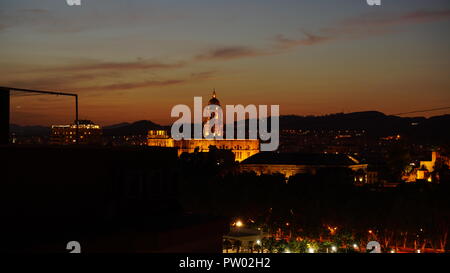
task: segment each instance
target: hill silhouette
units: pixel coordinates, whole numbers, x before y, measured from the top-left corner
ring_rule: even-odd
[[[115,135],[119,136],[124,135],[147,135],[149,130],[156,129],[161,129],[165,127],[148,120],[141,120],[130,124],[131,123],[122,123],[110,126],[104,127],[103,130],[104,135]]]
[[[450,115],[444,115],[427,118],[423,117],[405,117],[386,115],[377,111],[366,111],[364,112],[341,113],[319,116],[306,116],[288,115],[280,116],[280,130],[365,130],[369,136],[378,137],[400,134],[413,140],[431,142],[450,142]],[[115,135],[146,135],[150,129],[170,129],[170,126],[166,126],[155,123],[149,120],[142,120],[131,123],[120,123],[113,125],[103,127],[104,135],[110,136]],[[11,132],[22,135],[49,135],[50,128],[41,126],[21,126],[14,124],[10,124]],[[247,126],[248,129],[248,120],[246,120]]]

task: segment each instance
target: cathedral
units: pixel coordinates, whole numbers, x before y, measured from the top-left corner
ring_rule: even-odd
[[[172,138],[167,130],[149,130],[148,135],[148,146],[170,147],[174,147],[178,149],[178,155],[185,153],[192,153],[197,150],[199,152],[208,152],[210,146],[214,146],[219,149],[227,149],[232,151],[235,156],[235,160],[240,162],[253,155],[259,153],[260,149],[260,144],[258,139],[221,139],[224,137],[225,133],[223,129],[223,124],[215,125],[211,128],[209,128],[210,125],[208,121],[211,119],[218,118],[215,114],[217,112],[211,111],[210,112],[207,119],[203,123],[204,125],[203,136],[209,138],[193,139],[188,139],[176,140]],[[208,105],[213,107],[211,109],[217,109],[221,102],[217,99],[215,91],[213,91],[212,98],[208,101]]]

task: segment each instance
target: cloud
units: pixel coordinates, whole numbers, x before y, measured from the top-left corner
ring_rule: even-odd
[[[138,59],[139,60],[127,62],[106,62],[100,61],[88,62],[81,64],[77,64],[69,65],[62,67],[54,67],[47,70],[54,71],[78,72],[89,71],[114,71],[137,70],[149,70],[170,69],[174,69],[183,67],[187,64],[184,62],[168,63],[164,63],[157,61],[147,61]]]
[[[224,46],[226,47],[221,47],[209,50],[206,53],[197,55],[194,59],[202,61],[207,60],[229,60],[248,57],[252,57],[266,55],[268,53],[258,49],[244,46]]]
[[[60,66],[54,66],[20,72],[13,74],[21,80],[9,81],[6,85],[21,87],[64,90],[73,89],[78,91],[91,90],[129,90],[148,87],[161,87],[173,85],[179,85],[194,81],[210,79],[216,75],[214,71],[201,72],[188,74],[185,78],[145,80],[138,82],[134,81],[126,82],[120,82],[124,79],[137,78],[133,76],[140,72],[147,73],[151,71],[168,70],[184,68],[193,65],[198,62],[219,61],[226,61],[244,58],[282,54],[299,47],[314,46],[339,40],[360,39],[404,30],[400,26],[445,20],[450,19],[450,10],[436,10],[432,11],[418,10],[397,15],[381,13],[371,13],[337,22],[332,26],[323,28],[316,32],[301,30],[299,37],[289,37],[283,34],[277,34],[273,40],[275,43],[264,48],[259,48],[235,45],[231,46],[221,46],[209,49],[192,57],[186,61],[172,62],[164,62],[157,60],[138,59],[130,61],[113,61],[91,60]],[[45,10],[28,10],[21,13],[45,13]],[[30,73],[33,77],[26,77],[22,73]],[[0,29],[4,26],[0,23]],[[100,84],[104,82],[109,84]],[[95,80],[96,84],[92,84]]]
[[[322,28],[317,35],[309,32],[302,31],[306,38],[294,39],[288,38],[281,34],[277,35],[275,40],[279,48],[287,50],[302,46],[308,46],[330,42],[335,40],[354,39],[361,39],[398,32],[404,30],[396,27],[415,24],[432,22],[450,19],[450,10],[440,10],[432,11],[418,10],[416,11],[395,15],[389,14],[371,13],[352,18],[348,18],[339,22],[334,26]]]
[[[205,71],[203,72],[191,73],[189,77],[181,79],[154,80],[151,80],[136,82],[135,81],[131,82],[120,83],[105,85],[97,86],[93,86],[80,89],[83,90],[90,90],[103,91],[108,90],[112,91],[119,90],[129,90],[150,87],[164,87],[168,86],[185,84],[187,83],[201,81],[211,79],[215,75],[216,71]]]
[[[109,90],[113,91],[118,90],[127,90],[148,87],[160,87],[181,84],[186,82],[187,81],[183,79],[176,79],[174,80],[166,80],[160,81],[156,80],[152,80],[140,82],[132,82],[113,84],[100,86],[96,86],[87,88],[87,89],[92,90]]]
[[[82,91],[103,91],[130,90],[144,88],[159,87],[163,87],[175,85],[179,85],[211,79],[215,75],[216,71],[206,71],[202,72],[191,73],[189,77],[185,78],[177,79],[154,80],[123,82],[111,84],[101,85],[97,85],[86,87],[76,89]]]
[[[72,75],[65,77],[61,76],[43,77],[33,79],[9,81],[3,84],[5,86],[11,86],[19,88],[27,88],[47,90],[80,92],[91,91],[105,91],[128,90],[150,87],[162,87],[174,85],[178,85],[193,82],[211,79],[215,75],[215,71],[206,71],[204,72],[191,73],[188,77],[179,79],[153,80],[139,81],[121,82],[110,84],[97,84],[93,85],[85,84],[89,81],[94,80],[98,80],[98,75],[88,74],[82,74]]]
[[[206,72],[201,72],[191,73],[190,77],[193,79],[200,79],[204,80],[214,78],[216,71],[204,71]]]
[[[283,49],[289,49],[294,47],[303,46],[309,46],[318,44],[326,42],[332,39],[329,37],[321,36],[313,34],[303,31],[305,38],[298,39],[294,39],[286,38],[284,35],[280,34],[275,37],[275,40],[277,44],[276,46]]]
[[[76,92],[110,90],[126,90],[147,87],[160,87],[179,84],[190,81],[207,79],[213,76],[214,71],[198,72],[190,74],[186,79],[150,80],[139,82],[134,81],[128,82],[121,82],[121,80],[133,78],[137,75],[149,75],[148,71],[168,69],[177,69],[185,66],[187,62],[167,63],[139,59],[135,61],[123,62],[90,61],[77,64],[72,64],[64,66],[56,66],[36,68],[26,70],[22,70],[10,75],[15,75],[16,79],[2,82],[2,85],[23,88],[50,90],[72,91]],[[104,84],[112,82],[112,84]]]
[[[93,80],[98,78],[98,75],[88,74],[78,74],[74,75],[62,75],[46,76],[42,76],[35,78],[30,78],[18,80],[13,80],[2,83],[2,85],[19,88],[25,88],[50,90],[54,90],[58,89],[61,90],[65,90],[76,87],[78,83],[85,81]]]

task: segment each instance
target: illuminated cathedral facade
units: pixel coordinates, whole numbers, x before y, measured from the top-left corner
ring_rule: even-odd
[[[258,139],[224,139],[225,133],[223,129],[223,124],[219,123],[213,123],[212,129],[209,120],[219,118],[216,115],[218,106],[220,108],[220,102],[217,98],[214,90],[212,97],[208,102],[209,110],[207,107],[207,117],[203,122],[203,138],[199,139],[188,139],[176,140],[172,138],[167,130],[149,130],[148,135],[148,146],[169,147],[174,147],[178,149],[178,155],[185,153],[192,153],[196,151],[201,152],[208,152],[210,146],[214,146],[218,149],[225,149],[230,150],[234,153],[236,161],[242,161],[255,154],[259,153],[260,149],[260,143]]]

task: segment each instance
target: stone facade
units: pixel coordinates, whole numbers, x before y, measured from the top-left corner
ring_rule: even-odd
[[[258,153],[260,145],[259,140],[255,139],[239,139],[235,140],[219,139],[202,139],[180,140],[175,140],[169,136],[167,132],[162,130],[150,130],[148,137],[148,146],[169,147],[173,147],[178,148],[178,156],[185,152],[188,153],[192,153],[196,151],[201,152],[208,152],[210,146],[214,146],[219,149],[227,149],[232,151],[235,155],[236,161],[242,161],[251,156]]]

